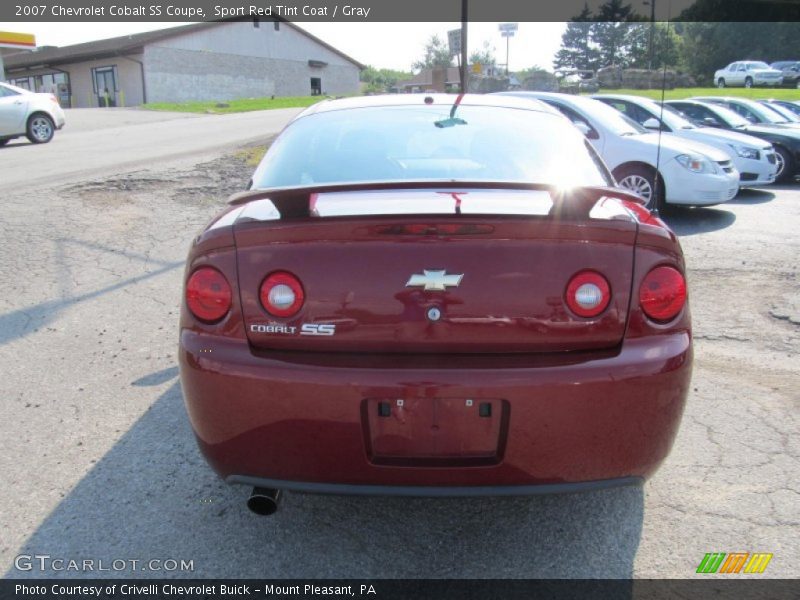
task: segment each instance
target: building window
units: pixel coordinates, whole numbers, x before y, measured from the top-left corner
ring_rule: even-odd
[[[312,77],[310,80],[311,84],[311,95],[313,96],[322,95],[322,87],[321,78],[316,78]]]
[[[24,77],[20,78],[10,79],[11,84],[24,89],[32,91],[34,90],[33,77]]]
[[[275,20],[274,23],[274,31],[276,31],[276,32],[280,31],[280,22],[277,20]]]
[[[67,73],[51,73],[35,76],[35,90],[38,92],[51,93],[55,94],[58,88],[58,84],[65,84],[69,83]]]
[[[253,24],[254,28],[260,28],[260,23],[258,18],[254,18],[253,20]]]

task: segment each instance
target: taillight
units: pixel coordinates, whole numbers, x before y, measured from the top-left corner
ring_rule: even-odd
[[[606,279],[597,272],[588,270],[577,273],[570,281],[565,292],[565,301],[572,312],[581,317],[595,317],[606,309],[610,301],[610,287]]]
[[[186,302],[189,309],[196,318],[206,322],[214,322],[223,318],[230,310],[232,299],[232,294],[230,286],[224,276],[217,269],[210,267],[199,267],[189,278],[186,285]]]
[[[303,305],[304,299],[304,291],[299,279],[290,273],[283,271],[271,273],[261,284],[260,293],[261,304],[267,312],[276,317],[290,317],[295,315]]]
[[[677,269],[667,266],[659,266],[650,271],[644,279],[639,290],[639,301],[642,309],[649,318],[658,322],[666,322],[671,320],[679,314],[685,304],[686,296],[686,285],[684,277]]]

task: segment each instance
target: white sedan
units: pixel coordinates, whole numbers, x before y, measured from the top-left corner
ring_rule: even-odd
[[[648,208],[659,209],[665,204],[688,205],[711,205],[725,202],[733,198],[739,190],[739,173],[728,154],[702,143],[665,136],[651,132],[604,103],[585,97],[543,92],[506,92],[502,94],[544,101],[559,110],[581,130],[611,170],[619,185],[637,193],[646,200]]]
[[[45,93],[36,93],[5,83],[0,83],[0,146],[4,145],[14,138],[26,136],[30,142],[37,144],[49,142],[52,138],[55,131],[62,128],[65,123],[65,115],[54,95]]]
[[[740,175],[740,185],[761,185],[774,183],[778,167],[773,146],[759,138],[736,132],[697,126],[681,115],[678,110],[667,105],[663,106],[651,99],[636,96],[612,94],[593,95],[592,97],[611,106],[647,129],[664,131],[674,136],[707,144],[729,154]]]

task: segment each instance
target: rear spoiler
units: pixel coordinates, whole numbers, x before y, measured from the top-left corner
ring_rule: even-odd
[[[516,192],[535,191],[548,193],[552,202],[548,217],[566,219],[587,219],[599,200],[606,198],[615,198],[644,210],[644,202],[639,196],[622,189],[602,186],[578,187],[567,190],[552,185],[486,182],[405,182],[381,182],[350,184],[336,184],[246,191],[233,194],[226,201],[232,206],[241,206],[255,201],[266,200],[271,205],[269,211],[260,211],[269,217],[255,220],[288,220],[314,217],[314,201],[320,194],[350,192],[397,192],[407,190],[432,190],[451,193],[455,197],[471,190],[500,191],[504,190]],[[457,200],[453,205],[453,212],[448,214],[460,215],[459,204]]]

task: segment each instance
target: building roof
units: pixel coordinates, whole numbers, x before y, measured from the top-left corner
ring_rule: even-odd
[[[196,23],[152,31],[88,42],[61,47],[47,46],[41,47],[32,52],[16,53],[4,57],[6,71],[24,68],[33,68],[57,65],[112,56],[140,51],[146,45],[162,40],[216,26],[230,21]],[[362,69],[366,66],[292,23],[278,19],[283,23]]]

